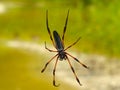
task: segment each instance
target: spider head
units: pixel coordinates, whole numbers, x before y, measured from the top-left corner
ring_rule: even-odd
[[[64,51],[60,51],[59,53],[59,57],[61,61],[64,59],[66,60],[66,53]]]

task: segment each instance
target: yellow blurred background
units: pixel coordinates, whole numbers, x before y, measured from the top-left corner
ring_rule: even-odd
[[[119,38],[120,32],[120,22],[119,24],[120,16],[120,1],[118,0],[61,0],[2,0],[0,2],[0,90],[68,90],[66,89],[73,90],[120,90],[120,82],[119,84],[120,79],[119,74],[120,76],[120,69],[119,71],[120,65],[120,36]],[[75,70],[83,86],[79,86],[66,60],[58,62],[56,73],[56,83],[60,83],[60,86],[56,88],[52,84],[53,77],[52,73],[55,61],[51,62],[44,73],[41,73],[41,71],[47,61],[55,55],[55,53],[51,53],[47,51],[44,47],[44,42],[46,41],[49,48],[55,50],[52,44],[47,31],[46,26],[46,9],[48,12],[49,24],[51,31],[56,30],[61,36],[62,34],[68,9],[70,10],[68,22],[67,29],[65,36],[65,48],[72,43],[80,36],[83,38],[74,46],[68,50],[69,53],[77,58],[91,68],[86,70],[71,58],[70,59]]]

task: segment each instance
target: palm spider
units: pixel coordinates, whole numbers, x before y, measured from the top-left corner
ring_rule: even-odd
[[[49,28],[48,21],[48,11],[46,11],[46,20],[47,30],[49,34],[51,40],[53,44],[56,49],[56,51],[54,50],[49,50],[51,49],[47,48],[46,43],[45,41],[45,49],[46,49],[51,52],[57,52],[57,54],[50,59],[45,65],[41,72],[42,73],[43,73],[50,62],[56,57],[57,57],[53,71],[53,85],[57,87],[58,86],[60,86],[58,85],[60,84],[56,85],[55,80],[55,75],[56,67],[59,59],[60,60],[62,61],[63,59],[68,61],[69,64],[74,75],[76,79],[80,86],[81,85],[82,85],[79,80],[75,72],[74,68],[73,68],[69,59],[68,56],[72,57],[73,59],[79,63],[84,67],[88,69],[88,67],[84,64],[78,60],[78,59],[66,52],[66,50],[73,46],[74,45],[79,41],[81,37],[80,37],[72,44],[66,48],[64,46],[64,37],[66,30],[68,19],[69,13],[69,9],[68,11],[65,24],[63,32],[63,34],[62,39],[57,32],[57,31],[54,30],[53,33],[53,38],[51,32]],[[54,37],[54,41],[53,39]]]

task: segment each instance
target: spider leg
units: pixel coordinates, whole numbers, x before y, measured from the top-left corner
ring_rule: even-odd
[[[90,68],[81,62],[76,58],[68,53],[65,53],[68,55],[78,62],[79,63],[84,67],[88,69]]]
[[[56,47],[53,40],[51,32],[49,28],[48,21],[48,9],[46,12],[46,24],[49,35],[52,42],[54,46],[55,47]]]
[[[81,38],[80,36],[74,43],[67,47],[64,51],[68,49],[77,43]]]
[[[58,54],[57,54],[49,60],[45,65],[43,69],[42,68],[41,73],[43,73],[47,67],[48,65]]]
[[[54,50],[49,50],[51,49],[47,48],[46,41],[45,44],[45,49],[46,49],[51,52],[58,52]]]
[[[68,19],[69,13],[69,9],[67,15],[64,28],[63,32],[62,41],[64,41],[64,37],[66,30]]]
[[[74,75],[76,79],[80,86],[81,85],[82,85],[79,80],[76,73],[75,72],[74,68],[72,66],[70,61],[68,57],[66,55],[66,58],[69,64]]]
[[[55,78],[55,73],[58,60],[59,55],[56,60],[55,65],[53,71],[53,84],[56,88],[57,87],[61,84],[56,85]]]

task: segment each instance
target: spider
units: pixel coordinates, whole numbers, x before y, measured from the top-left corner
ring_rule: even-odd
[[[56,58],[55,67],[54,65],[53,74],[53,84],[56,88],[57,87],[61,84],[56,84],[55,79],[55,74],[56,68],[58,61],[58,60],[63,61],[63,60],[67,60],[75,77],[77,82],[80,84],[78,85],[82,85],[79,80],[75,71],[68,57],[68,56],[71,57],[80,64],[84,67],[88,69],[88,67],[77,59],[77,58],[73,56],[66,52],[66,50],[73,46],[74,45],[79,41],[81,37],[80,37],[72,44],[66,48],[64,46],[64,38],[66,30],[68,19],[69,13],[69,9],[68,11],[65,23],[65,26],[64,26],[62,38],[61,38],[55,29],[53,32],[53,38],[48,24],[48,9],[46,12],[46,22],[47,30],[49,34],[49,35],[54,47],[56,48],[56,51],[54,50],[49,49],[46,44],[46,41],[45,44],[45,49],[46,49],[51,52],[57,52],[57,54],[50,59],[45,65],[43,69],[42,68],[41,73],[43,73],[47,67],[50,62],[55,58]]]

